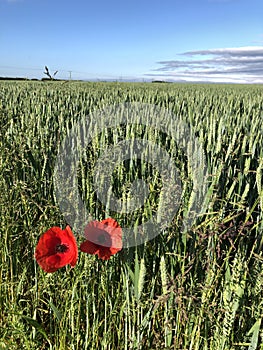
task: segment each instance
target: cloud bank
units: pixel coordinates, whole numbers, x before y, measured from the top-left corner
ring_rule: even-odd
[[[247,46],[249,47],[229,48],[223,48],[204,50],[190,51],[180,54],[178,60],[159,61],[158,63],[162,66],[156,70],[158,73],[151,75],[156,79],[158,79],[178,81],[232,83],[255,83],[253,84],[263,83],[263,46]]]

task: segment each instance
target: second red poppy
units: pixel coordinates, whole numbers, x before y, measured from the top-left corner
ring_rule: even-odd
[[[106,260],[110,259],[110,257],[118,252],[122,249],[122,230],[117,221],[111,218],[106,219],[101,221],[92,221],[86,226],[85,231],[85,235],[86,241],[81,244],[80,249],[83,252],[90,254],[96,254],[101,259]]]

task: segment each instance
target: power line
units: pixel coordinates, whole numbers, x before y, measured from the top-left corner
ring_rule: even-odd
[[[128,76],[121,76],[117,77],[117,75],[106,74],[93,72],[76,71],[74,70],[56,69],[52,68],[52,70],[58,70],[58,73],[64,73],[64,79],[66,79],[66,76],[69,77],[69,80],[72,80],[72,75],[74,74],[75,75],[74,79],[92,79],[109,80],[107,79],[121,81],[126,80],[130,80]],[[16,71],[14,72],[6,73],[0,72],[1,75],[5,74],[20,75],[19,70],[23,70],[27,71],[27,75],[28,73],[29,75],[30,71],[34,71],[41,72],[42,75],[43,73],[43,68],[30,67],[12,66],[4,65],[0,65],[0,70],[6,70],[6,69],[10,70],[11,69]],[[82,78],[78,78],[81,74]]]
[[[14,69],[29,70],[33,70],[42,71],[42,69],[38,68],[21,67],[9,66],[0,66],[0,69]]]
[[[28,67],[10,66],[0,66],[0,69],[11,69],[22,70],[26,70],[31,71],[29,70],[41,71],[42,73],[43,69],[43,68]],[[66,73],[70,73],[70,77],[72,74],[73,73],[78,74],[82,74],[97,75],[89,72],[79,71],[70,70],[60,69],[57,68],[53,70],[58,70],[59,72]]]

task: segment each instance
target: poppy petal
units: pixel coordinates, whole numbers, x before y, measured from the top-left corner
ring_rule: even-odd
[[[91,242],[87,240],[87,241],[81,243],[80,248],[81,251],[89,254],[95,254],[97,253],[99,249],[97,245],[92,242]]]
[[[78,259],[78,249],[75,237],[69,225],[67,225],[65,229],[65,230],[68,234],[70,242],[72,243],[71,248],[72,246],[72,258],[70,262],[70,265],[72,268],[75,267],[76,264]]]
[[[113,226],[111,225],[107,225],[105,228],[106,232],[107,231],[111,238],[111,246],[109,247],[113,247],[117,249],[122,249],[122,230],[121,228],[118,224]],[[105,225],[104,222],[103,225]]]

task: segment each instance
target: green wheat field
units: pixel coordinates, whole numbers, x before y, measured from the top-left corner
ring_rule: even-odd
[[[236,85],[98,82],[36,82],[26,81],[20,82],[0,81],[0,349],[59,350],[183,349],[188,350],[254,350],[263,349],[263,251],[263,184],[262,180],[263,162],[263,86]],[[157,170],[139,159],[117,164],[112,175],[113,187],[117,198],[128,198],[130,182],[138,177],[149,183],[149,196],[143,206],[132,215],[110,212],[98,199],[92,183],[92,171],[104,148],[123,139],[144,138],[161,146],[170,154],[180,173],[184,189],[180,207],[170,225],[153,239],[136,247],[126,248],[107,261],[99,260],[96,256],[80,253],[77,266],[73,269],[67,266],[52,274],[43,272],[34,259],[34,251],[40,235],[53,226],[65,227],[66,223],[54,196],[53,172],[60,144],[76,122],[93,112],[123,102],[147,103],[169,109],[189,126],[202,146],[207,166],[209,184],[206,196],[207,208],[187,232],[180,230],[183,215],[191,200],[192,175],[189,171],[189,160],[182,150],[169,136],[142,125],[121,125],[98,134],[88,145],[85,158],[80,160],[78,175],[79,191],[88,210],[95,219],[100,220],[110,216],[123,225],[138,225],[152,217],[157,210],[162,182]],[[84,238],[76,234],[78,247]]]

